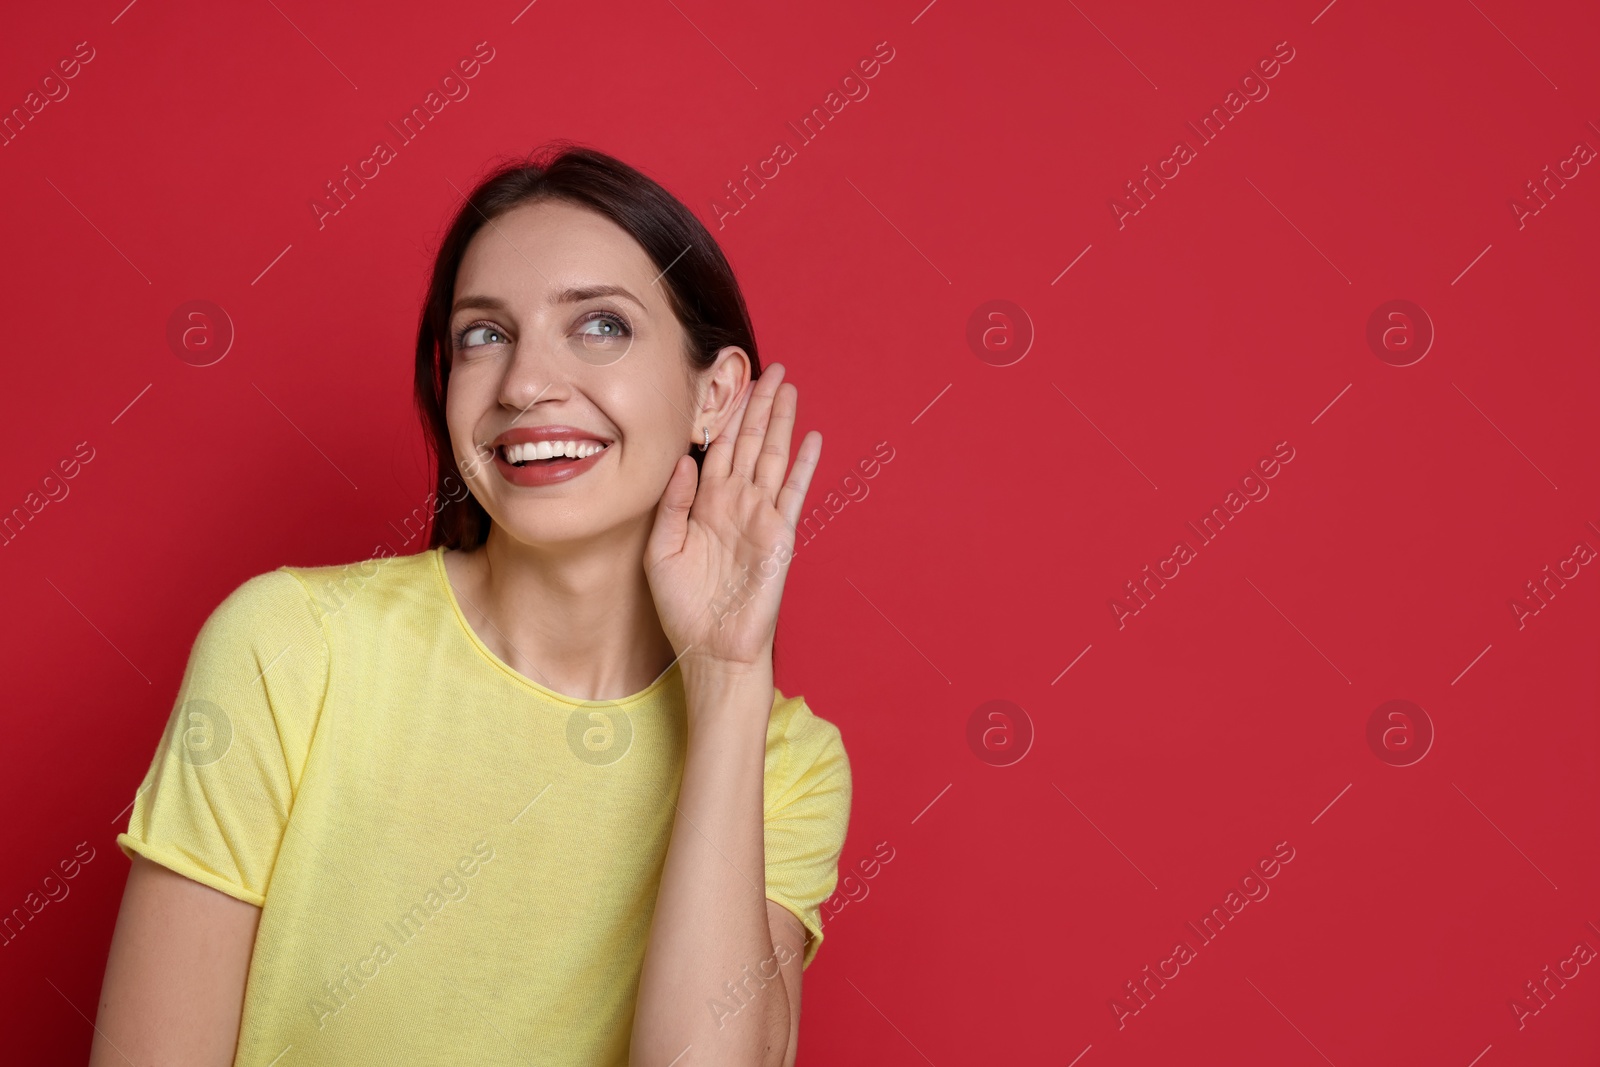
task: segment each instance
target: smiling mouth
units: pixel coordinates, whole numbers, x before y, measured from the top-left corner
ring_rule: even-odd
[[[513,467],[552,466],[580,461],[603,452],[609,445],[593,441],[569,442],[546,442],[542,441],[502,446],[495,450],[498,456]]]

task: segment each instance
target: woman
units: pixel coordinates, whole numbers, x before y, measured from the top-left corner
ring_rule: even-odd
[[[797,394],[777,363],[762,372],[740,290],[715,241],[681,203],[638,171],[595,151],[567,148],[500,169],[468,197],[442,242],[420,323],[416,397],[438,465],[430,549],[347,566],[285,567],[245,580],[208,618],[195,643],[165,735],[118,841],[133,863],[111,948],[90,1064],[586,1064],[793,1064],[802,973],[822,941],[819,906],[833,891],[851,796],[850,768],[837,728],[773,687],[773,634],[797,520],[821,451],[821,434],[808,432],[788,470]]]

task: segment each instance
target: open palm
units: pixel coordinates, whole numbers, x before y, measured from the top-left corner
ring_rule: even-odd
[[[646,573],[662,625],[677,654],[735,667],[756,666],[770,655],[783,584],[793,552],[795,530],[821,449],[821,433],[808,431],[789,472],[789,455],[798,397],[796,386],[782,382],[784,366],[774,363],[746,392],[746,398],[706,453],[697,480],[694,460],[686,455],[678,461],[660,502],[645,554]]]

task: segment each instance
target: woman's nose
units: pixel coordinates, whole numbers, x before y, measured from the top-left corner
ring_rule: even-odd
[[[501,404],[524,411],[540,400],[561,397],[561,359],[559,354],[548,351],[548,344],[537,340],[524,338],[518,340],[501,381]]]

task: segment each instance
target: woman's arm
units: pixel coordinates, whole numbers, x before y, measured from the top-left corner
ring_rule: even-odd
[[[793,931],[801,926],[791,915],[781,931],[772,924],[769,909],[785,910],[766,899],[763,829],[763,775],[766,731],[773,690],[771,667],[744,674],[684,675],[689,711],[688,746],[674,824],[661,879],[636,1002],[630,1061],[634,1067],[666,1067],[670,1064],[719,1065],[778,1067],[793,1063],[803,942]]]
[[[774,702],[772,648],[784,578],[793,556],[794,532],[821,449],[821,434],[808,431],[790,472],[789,450],[797,409],[797,391],[776,362],[756,382],[746,381],[735,406],[698,470],[689,456],[680,457],[661,499],[646,551],[646,571],[664,631],[678,652],[687,703],[687,748],[676,815],[658,892],[636,1003],[630,1059],[634,1067],[671,1067],[689,1054],[684,1066],[784,1067],[794,1061],[801,964],[789,948],[797,922],[781,932],[770,922],[766,892],[764,786],[766,740]],[[723,610],[727,592],[738,593],[738,611]]]
[[[159,1064],[175,1067],[230,1067],[235,1056],[246,979],[261,909],[192,880],[140,856],[135,855],[125,888],[102,987],[89,1067]]]

